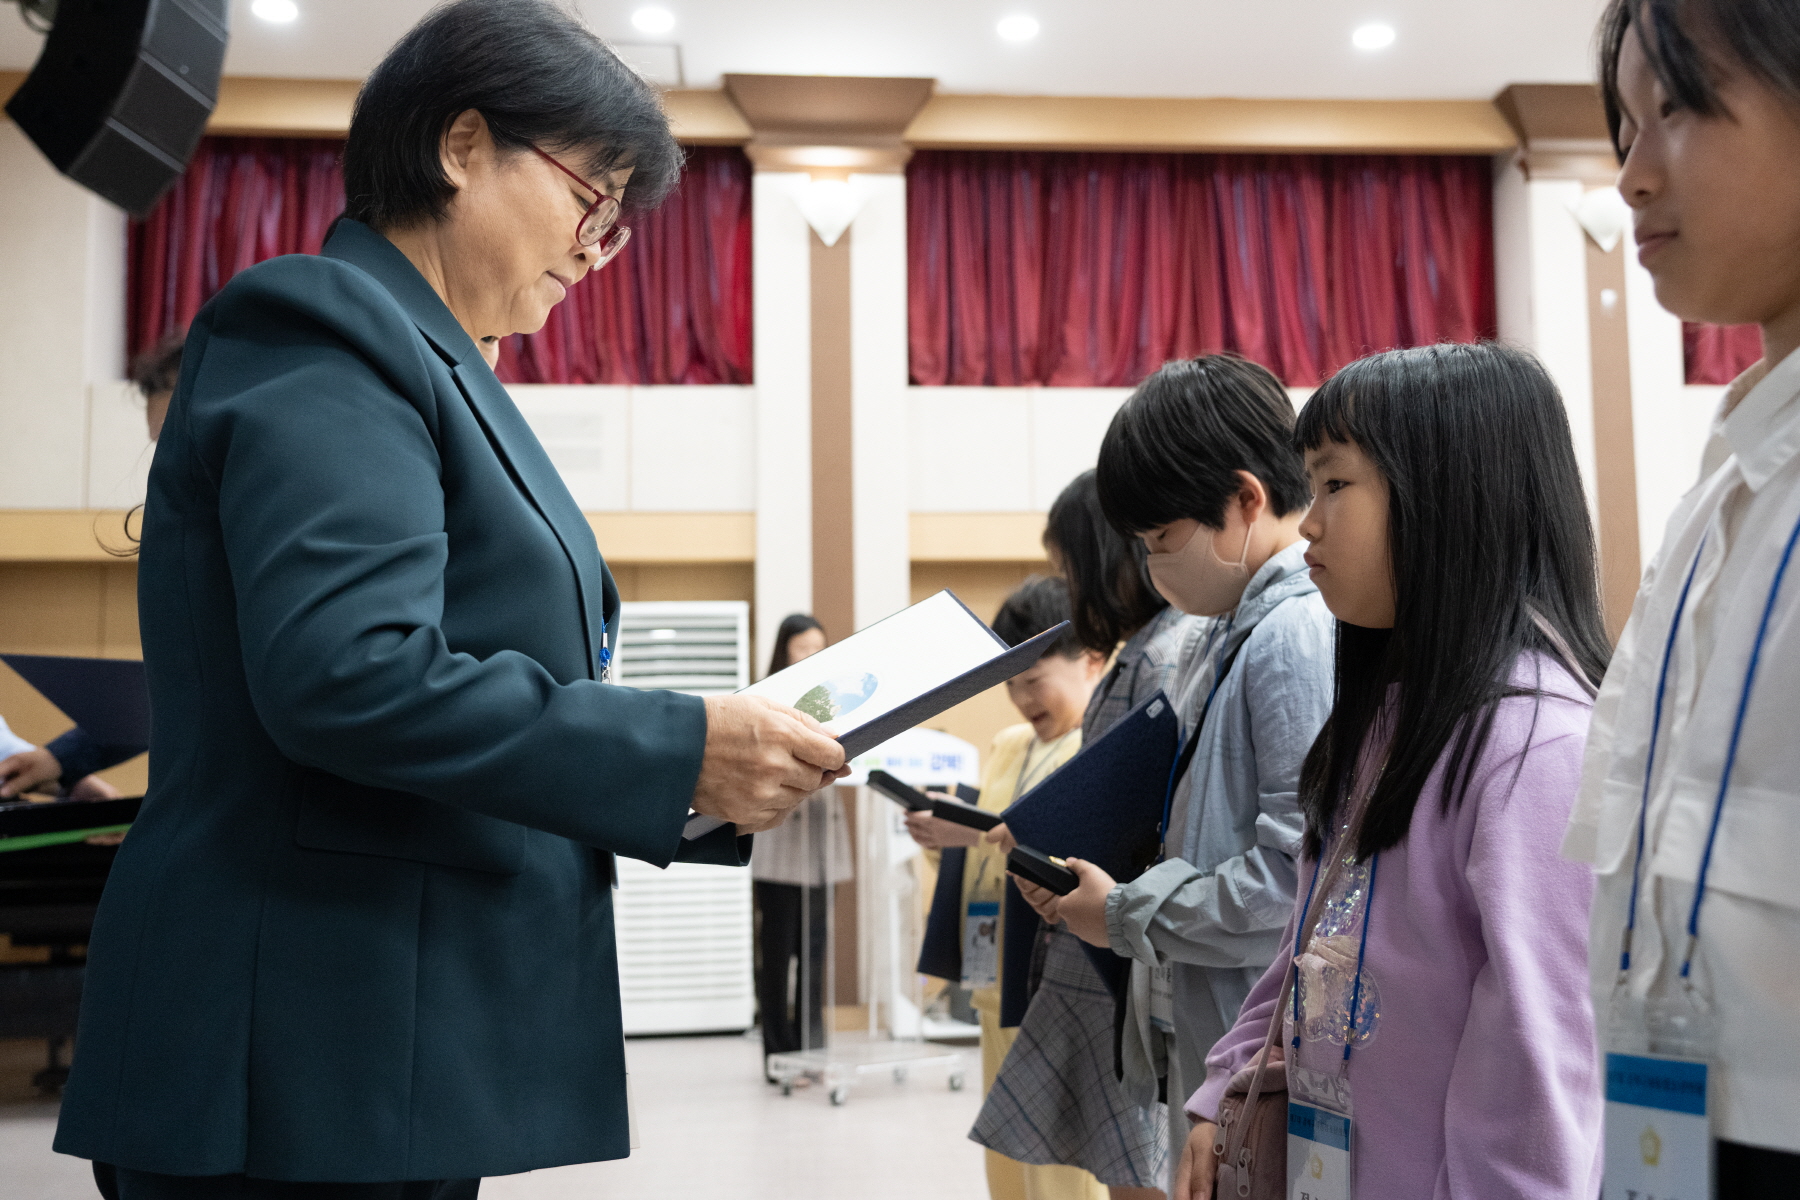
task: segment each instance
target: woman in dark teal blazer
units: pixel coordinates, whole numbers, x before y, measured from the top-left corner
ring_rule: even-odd
[[[620,605],[587,523],[475,345],[478,338],[538,329],[568,288],[622,248],[617,195],[652,204],[672,186],[680,157],[652,92],[576,22],[542,0],[463,0],[436,11],[395,47],[363,88],[344,155],[349,208],[320,255],[277,258],[239,274],[198,316],[151,475],[140,570],[140,617],[155,718],[150,791],[113,870],[94,930],[78,1046],[55,1148],[94,1160],[103,1193],[123,1199],[329,1195],[340,1200],[473,1197],[480,1176],[625,1156],[629,1141],[611,903],[612,856],[742,863],[745,831],[768,827],[841,770],[841,749],[799,713],[757,700],[627,690],[604,681]],[[738,825],[684,843],[689,808]]]

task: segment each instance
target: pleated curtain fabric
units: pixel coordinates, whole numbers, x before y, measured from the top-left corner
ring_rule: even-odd
[[[680,186],[654,213],[628,214],[633,241],[617,260],[573,290],[540,333],[505,339],[498,373],[505,382],[580,384],[738,384],[751,382],[750,173],[748,161],[737,147],[692,148]],[[237,271],[281,253],[316,253],[344,204],[339,139],[205,138],[185,174],[147,219],[129,226],[127,320],[129,350],[135,355],[188,322]]]
[[[147,218],[129,223],[127,324],[129,353],[141,353],[168,333],[185,328],[199,310],[236,273],[260,261],[283,254],[319,252],[327,229],[344,207],[339,141],[329,139],[216,137],[203,139],[187,170]]]
[[[544,329],[535,335],[509,337],[503,343],[498,375],[504,382],[611,384],[747,384],[752,382],[751,206],[750,165],[742,151],[734,147],[689,148],[686,168],[674,194],[655,212],[626,215],[633,238],[619,258],[576,288],[553,311]]]
[[[1466,341],[1495,335],[1491,164],[1487,158],[1457,156],[1147,154],[920,150],[908,166],[911,374],[915,384],[978,386],[1129,386],[1171,359],[1229,350],[1264,364],[1291,386],[1313,386],[1338,366],[1373,351],[1445,340]]]

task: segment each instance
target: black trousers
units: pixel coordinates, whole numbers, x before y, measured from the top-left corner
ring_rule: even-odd
[[[386,1183],[282,1182],[249,1178],[244,1175],[206,1176],[175,1176],[143,1172],[96,1162],[93,1167],[96,1184],[104,1200],[476,1200],[481,1179],[394,1182]]]
[[[1768,1149],[1720,1140],[1717,1144],[1715,1192],[1718,1200],[1768,1200],[1800,1194],[1800,1154]]]
[[[765,1054],[786,1053],[824,1045],[824,988],[826,945],[826,905],[830,902],[831,888],[756,881],[753,889],[759,918],[756,984]]]

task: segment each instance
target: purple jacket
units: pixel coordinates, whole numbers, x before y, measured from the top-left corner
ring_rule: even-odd
[[[1592,885],[1590,868],[1561,859],[1558,847],[1578,786],[1590,704],[1566,671],[1541,655],[1522,658],[1513,680],[1553,694],[1503,700],[1463,804],[1445,816],[1441,808],[1444,766],[1441,761],[1421,793],[1406,839],[1379,855],[1369,915],[1362,993],[1348,1070],[1355,1110],[1355,1195],[1383,1200],[1589,1200],[1599,1192],[1602,1099],[1587,974],[1587,934]],[[1252,989],[1234,1027],[1211,1049],[1206,1081],[1186,1105],[1191,1117],[1213,1120],[1231,1075],[1246,1065],[1263,1043],[1289,958],[1283,954]],[[1343,1058],[1341,1022],[1324,1038],[1303,1041],[1298,1060],[1305,1066],[1336,1071]],[[1314,867],[1310,858],[1301,864],[1301,904]],[[1285,934],[1291,948],[1297,914]]]

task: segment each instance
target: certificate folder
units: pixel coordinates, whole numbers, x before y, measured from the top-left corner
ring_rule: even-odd
[[[991,830],[1003,822],[999,815],[969,804],[940,797],[932,800],[930,810],[934,817],[984,832]]]
[[[1011,648],[949,590],[943,590],[742,690],[743,694],[764,696],[813,716],[842,745],[847,761],[866,753],[893,737],[1032,667],[1071,624],[1062,622]],[[691,816],[682,836],[690,839],[718,826],[716,817]]]
[[[1060,858],[1076,857],[1092,862],[1123,882],[1136,877],[1155,853],[1170,774],[1178,750],[1179,720],[1167,698],[1158,690],[1001,814],[1016,842]]]
[[[918,972],[954,982],[962,979],[962,891],[966,860],[966,848],[945,848],[941,853],[938,873],[917,965]]]
[[[1141,703],[1001,814],[1017,842],[1058,858],[1076,857],[1090,861],[1122,881],[1139,875],[1156,850],[1164,799],[1178,750],[1179,719],[1160,690]],[[1016,1027],[1023,1017],[1032,994],[1030,963],[1040,921],[1015,887],[1007,887],[999,1019],[1002,1027]],[[1115,1000],[1122,994],[1130,964],[1109,951],[1082,946]]]
[[[928,812],[932,810],[933,801],[922,792],[906,784],[885,770],[875,769],[868,773],[868,785],[895,802],[908,812]]]
[[[143,662],[131,660],[8,654],[0,658],[101,746],[147,748],[150,740],[149,698]]]
[[[747,694],[766,696],[817,718],[844,747],[847,757],[854,757],[1031,667],[1068,626],[1066,621],[1015,647],[1009,647],[951,592],[946,589],[742,690]]]

